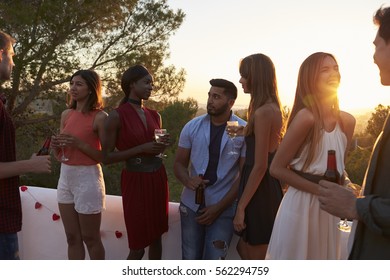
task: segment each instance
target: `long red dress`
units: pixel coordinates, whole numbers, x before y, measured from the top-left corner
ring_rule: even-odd
[[[121,179],[121,187],[124,217],[127,231],[129,248],[136,250],[147,247],[164,233],[168,231],[168,181],[164,164],[156,172],[130,172],[125,169],[122,170]],[[141,119],[134,108],[128,102],[121,105],[116,109],[119,115],[121,127],[116,144],[117,150],[125,150],[154,140],[154,129],[160,127],[160,118],[157,112],[144,107],[147,126],[146,128]],[[155,156],[153,155],[138,155],[141,156]]]

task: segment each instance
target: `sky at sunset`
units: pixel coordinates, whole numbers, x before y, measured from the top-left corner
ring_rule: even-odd
[[[308,0],[285,1],[253,0],[168,0],[168,4],[174,9],[182,9],[186,15],[184,22],[178,31],[171,37],[170,44],[171,56],[167,63],[186,70],[186,85],[180,98],[194,97],[201,105],[206,103],[210,86],[208,81],[213,78],[225,78],[235,83],[239,91],[234,109],[246,108],[249,102],[249,96],[243,93],[239,78],[238,65],[241,58],[254,53],[263,53],[269,56],[275,64],[281,101],[283,105],[291,107],[294,98],[298,69],[305,58],[316,51],[330,52],[336,56],[340,67],[341,83],[339,90],[340,108],[355,114],[368,110],[373,110],[378,104],[390,105],[390,88],[380,85],[379,72],[373,60],[374,47],[372,43],[377,29],[372,20],[373,13],[381,6],[390,6],[390,1],[364,0],[330,0],[326,1]]]

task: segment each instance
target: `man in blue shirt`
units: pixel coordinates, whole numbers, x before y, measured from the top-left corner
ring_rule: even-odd
[[[208,94],[207,114],[195,118],[186,124],[181,133],[174,165],[175,176],[183,183],[184,187],[181,197],[180,209],[182,238],[182,259],[225,259],[233,233],[233,220],[235,212],[235,201],[237,197],[240,168],[244,162],[245,152],[245,142],[243,137],[229,138],[226,132],[226,121],[238,121],[240,126],[245,126],[246,122],[233,114],[231,110],[237,96],[237,88],[232,82],[222,79],[211,79],[211,87]],[[205,184],[204,195],[204,203],[196,204],[195,199],[196,188]],[[237,152],[232,155],[232,150]]]

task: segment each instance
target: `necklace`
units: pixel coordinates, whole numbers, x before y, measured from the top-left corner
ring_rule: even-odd
[[[128,97],[128,102],[133,104],[141,106],[142,105],[142,101],[141,100],[137,100],[129,98]]]

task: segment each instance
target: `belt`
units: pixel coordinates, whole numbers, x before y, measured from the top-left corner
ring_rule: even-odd
[[[290,169],[300,176],[314,183],[316,183],[318,184],[320,180],[324,180],[325,179],[324,176],[320,175],[316,175],[299,171],[292,169]]]
[[[158,170],[161,167],[162,163],[162,159],[157,157],[133,157],[135,158],[130,158],[126,160],[126,170],[132,172],[154,172]]]
[[[316,175],[299,171],[292,169],[290,169],[300,176],[314,183],[319,183],[319,181],[324,180],[325,180],[325,177],[322,175]],[[344,173],[341,178],[342,185],[343,183],[344,185],[345,178]]]

